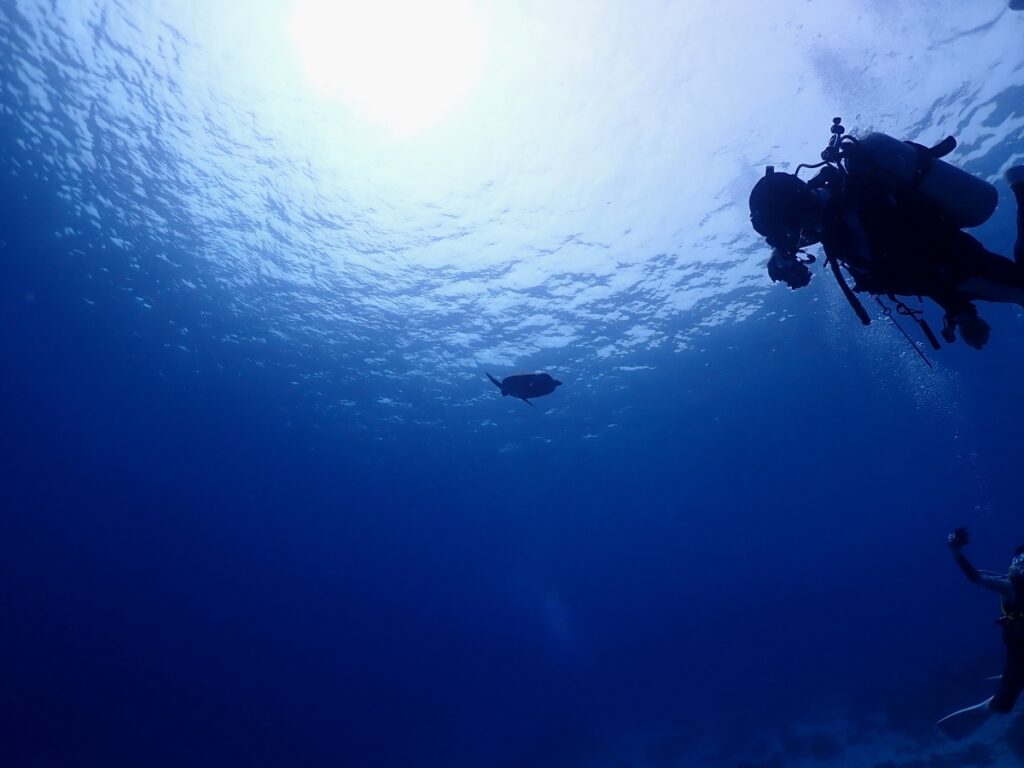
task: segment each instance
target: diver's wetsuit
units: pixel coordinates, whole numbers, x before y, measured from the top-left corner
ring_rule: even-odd
[[[1009,712],[1024,689],[1024,596],[1017,598],[1014,605],[1007,605],[1004,600],[1004,615],[1000,621],[1003,625],[1003,640],[1007,650],[1007,658],[999,688],[990,704],[992,710],[998,712]]]
[[[850,177],[843,189],[827,174],[812,181],[810,185],[827,189],[830,194],[825,206],[820,236],[827,255],[843,263],[855,280],[854,290],[880,294],[929,297],[941,306],[950,317],[975,310],[971,302],[981,300],[1024,305],[1024,185],[1017,185],[1014,190],[1018,201],[1018,238],[1014,262],[987,250],[979,241],[943,219],[926,203],[913,197],[896,201],[890,193],[867,180]]]
[[[978,585],[1000,594],[1003,615],[998,621],[1002,626],[1003,641],[1007,651],[1007,657],[999,687],[988,705],[991,710],[1000,713],[1009,713],[1024,689],[1024,580],[993,576],[979,573],[961,552],[955,552],[956,562],[969,580]]]
[[[1024,183],[1018,183],[1012,187],[1017,203],[1017,237],[1014,250],[1014,259],[1018,265],[1024,266]]]

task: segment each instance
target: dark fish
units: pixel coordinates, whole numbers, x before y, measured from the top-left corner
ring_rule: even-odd
[[[561,383],[546,373],[523,373],[511,375],[500,381],[487,372],[488,378],[499,388],[503,396],[511,396],[521,399],[531,405],[530,398],[538,397],[552,393]]]

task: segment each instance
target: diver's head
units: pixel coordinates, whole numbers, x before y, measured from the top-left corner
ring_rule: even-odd
[[[1017,548],[1014,558],[1011,561],[1008,571],[1008,575],[1011,580],[1018,583],[1024,582],[1024,545]]]
[[[772,166],[768,166],[764,176],[754,185],[749,198],[750,217],[753,228],[774,248],[794,253],[800,246],[802,229],[815,221],[818,215],[819,205],[817,198],[807,184],[794,174],[776,172]]]

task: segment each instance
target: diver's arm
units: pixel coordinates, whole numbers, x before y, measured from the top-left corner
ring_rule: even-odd
[[[1012,599],[1015,594],[1011,583],[1008,579],[980,573],[970,562],[962,552],[962,544],[956,541],[952,533],[948,540],[950,549],[958,566],[967,579],[973,583],[985,589],[995,592]]]
[[[950,547],[957,564],[961,571],[970,582],[978,584],[982,577],[978,570],[973,566],[963,553],[960,546],[956,545],[951,540]]]
[[[985,574],[981,574],[978,583],[981,587],[997,593],[1012,601],[1015,596],[1015,592],[1011,583],[1008,578],[992,576]]]
[[[844,202],[834,206],[839,213],[829,220],[822,237],[825,253],[832,262],[844,266],[854,281],[853,290],[857,292],[866,291],[884,293],[886,288],[879,269],[880,265],[873,254],[861,215],[855,207]]]

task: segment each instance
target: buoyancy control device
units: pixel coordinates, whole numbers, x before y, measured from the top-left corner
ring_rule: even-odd
[[[861,138],[846,137],[842,152],[848,172],[852,174],[868,173],[884,187],[896,193],[903,193],[915,190],[945,219],[956,228],[967,228],[979,226],[990,218],[998,204],[998,192],[992,184],[939,159],[949,153],[957,145],[952,136],[934,147],[928,148],[916,143],[901,141],[882,133],[871,133]]]

